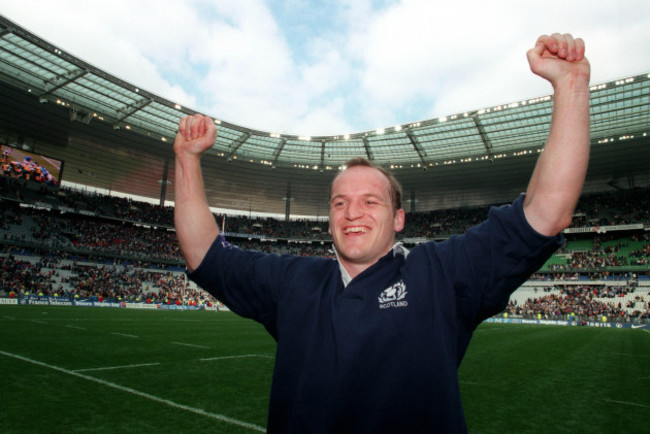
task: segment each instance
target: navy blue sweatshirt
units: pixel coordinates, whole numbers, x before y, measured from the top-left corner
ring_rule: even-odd
[[[344,288],[338,262],[331,259],[270,255],[231,247],[220,234],[201,264],[190,277],[238,314],[261,322],[278,343],[272,386],[267,431],[273,432],[308,433],[398,433],[466,432],[457,374],[457,369],[465,353],[474,329],[480,322],[505,309],[510,294],[546,261],[561,243],[561,236],[547,237],[536,233],[524,218],[521,195],[513,204],[491,209],[485,222],[468,230],[466,234],[443,241],[422,244],[412,249],[407,256],[392,251],[355,278]]]

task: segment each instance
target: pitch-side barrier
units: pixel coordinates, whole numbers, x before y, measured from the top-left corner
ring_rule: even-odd
[[[488,318],[485,322],[490,323],[513,324],[542,325],[567,326],[580,326],[604,328],[625,328],[650,330],[650,324],[640,324],[624,323],[601,321],[581,321],[559,320],[530,319],[516,318]]]

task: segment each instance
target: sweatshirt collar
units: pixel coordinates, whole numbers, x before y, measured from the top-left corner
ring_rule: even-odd
[[[336,256],[338,262],[342,280],[345,289],[352,279],[349,274],[340,261],[338,253],[334,245],[331,246]],[[403,255],[405,259],[410,251],[404,247],[402,242],[396,242],[392,248],[393,257],[397,256],[398,254]]]

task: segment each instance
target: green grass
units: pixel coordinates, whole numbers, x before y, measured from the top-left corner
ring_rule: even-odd
[[[214,432],[235,433],[256,432],[246,424],[265,427],[275,344],[261,326],[228,313],[0,305],[0,368],[3,376],[0,391],[0,426],[5,433],[45,432]],[[485,324],[479,327],[459,372],[467,422],[471,433],[647,433],[650,416],[650,333],[640,330]]]
[[[648,433],[650,418],[650,333],[642,330],[551,326],[537,326],[484,324],[477,331],[460,370],[461,387],[468,425],[471,433],[496,433],[501,432],[524,433]]]

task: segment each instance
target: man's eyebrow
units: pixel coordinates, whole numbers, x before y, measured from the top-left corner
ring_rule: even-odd
[[[377,199],[383,202],[386,202],[390,200],[388,199],[383,197],[382,195],[374,193],[366,193],[359,195],[363,198],[372,198]],[[346,199],[348,196],[344,194],[336,194],[330,198],[330,202],[334,201],[336,199]]]
[[[364,198],[374,198],[384,201],[386,200],[383,195],[372,193],[369,193],[362,195]]]

